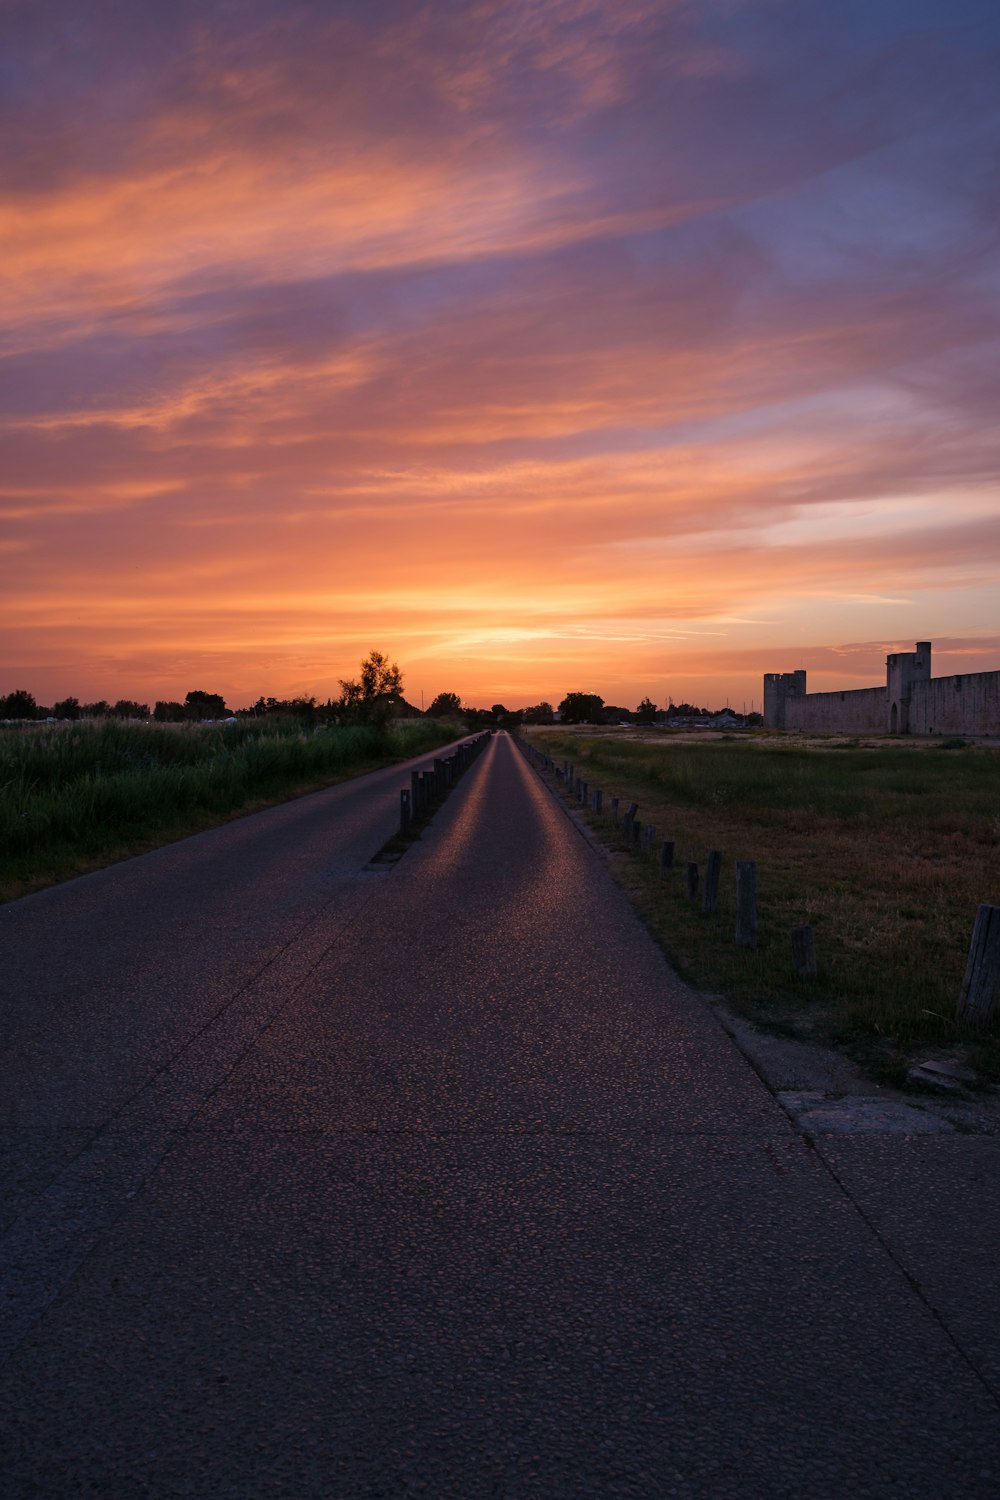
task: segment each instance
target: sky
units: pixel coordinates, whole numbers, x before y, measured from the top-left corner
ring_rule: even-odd
[[[24,687],[38,698],[180,699],[191,689],[222,693],[232,708],[264,695],[333,697],[372,647],[399,661],[410,702],[454,690],[469,704],[519,707],[585,690],[632,708],[643,698],[760,708],[763,672],[807,668],[811,691],[878,684],[887,652],[932,639],[935,674],[1000,669],[1000,6],[986,0],[292,0],[0,0],[0,693]]]

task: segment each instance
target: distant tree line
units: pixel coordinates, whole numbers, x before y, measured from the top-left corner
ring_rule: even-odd
[[[439,693],[426,712],[431,717],[454,717],[470,728],[490,726],[512,729],[522,724],[545,725],[554,723],[607,725],[620,723],[631,724],[669,723],[689,719],[717,719],[730,716],[745,724],[763,724],[760,713],[736,714],[728,708],[715,711],[685,703],[659,708],[647,695],[634,710],[620,705],[606,704],[599,694],[580,691],[568,692],[555,709],[548,701],[513,711],[501,703],[494,704],[488,709],[479,709],[461,705],[460,697],[454,693]]]
[[[558,705],[559,721],[566,723],[612,724],[619,723],[653,724],[660,723],[668,725],[679,721],[732,719],[748,725],[761,725],[764,717],[759,713],[738,714],[728,707],[714,711],[687,703],[676,704],[670,703],[662,710],[646,696],[633,711],[619,705],[606,705],[600,695],[583,692],[570,692]]]
[[[55,702],[51,707],[38,704],[31,693],[23,689],[19,689],[4,696],[0,694],[0,720],[44,720],[49,718],[75,720],[86,717],[95,718],[150,719],[150,709],[148,705],[129,700],[120,699],[113,704],[105,700],[83,703],[74,696]]]
[[[20,688],[0,698],[0,720],[28,720],[98,718],[136,719],[170,723],[217,721],[232,717],[276,715],[294,717],[309,725],[349,723],[384,726],[392,719],[422,715],[403,695],[403,678],[399,666],[379,650],[372,650],[360,665],[358,677],[340,681],[341,695],[322,702],[312,695],[283,699],[261,696],[249,707],[231,712],[220,694],[193,689],[182,701],[157,700],[151,714],[148,704],[122,699],[113,704],[104,700],[84,704],[72,696],[47,707],[38,705],[31,693]],[[469,730],[493,727],[515,730],[522,724],[646,724],[722,718],[732,710],[711,711],[688,703],[670,704],[662,710],[647,696],[634,709],[605,703],[599,694],[581,691],[568,692],[556,709],[547,701],[516,710],[498,702],[485,709],[463,705],[457,692],[438,692],[426,712],[427,717],[454,720]],[[762,724],[761,714],[733,715],[746,724]]]

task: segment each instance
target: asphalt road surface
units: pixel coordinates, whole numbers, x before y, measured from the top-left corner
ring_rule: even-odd
[[[427,1496],[474,1500],[553,1500],[572,1497],[990,1498],[1000,1495],[997,1140],[954,1137],[811,1140],[800,1134],[701,1000],[675,979],[586,841],[505,736],[496,737],[400,864],[377,872],[367,863],[394,827],[405,771],[383,771],[0,908],[4,1028],[0,1495],[342,1500]]]

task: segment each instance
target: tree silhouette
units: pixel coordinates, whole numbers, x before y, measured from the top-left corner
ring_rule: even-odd
[[[459,695],[453,692],[442,692],[435,697],[427,711],[427,715],[434,718],[460,715],[462,711],[461,701]]]
[[[191,719],[199,720],[224,718],[229,714],[222,696],[198,690],[193,690],[187,693],[185,700],[185,716]]]
[[[153,717],[156,722],[183,722],[187,716],[185,706],[177,701],[167,700],[157,700],[154,707]]]
[[[361,664],[360,677],[355,680],[341,680],[342,695],[338,706],[342,717],[350,722],[384,726],[391,716],[397,700],[401,697],[403,680],[399,667],[378,650],[372,650]]]
[[[581,692],[571,692],[558,704],[562,722],[567,723],[602,723],[604,718],[603,710],[604,700],[600,695]]]
[[[39,715],[36,701],[31,693],[25,690],[16,690],[0,699],[0,718],[11,719],[24,719],[33,720]]]

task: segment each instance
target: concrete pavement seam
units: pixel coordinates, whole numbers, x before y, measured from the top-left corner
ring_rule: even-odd
[[[814,1137],[803,1133],[806,1143],[840,1191],[864,1223],[885,1254],[947,1339],[963,1362],[1000,1411],[1000,1394],[954,1334],[945,1318],[929,1299],[918,1279],[909,1271],[870,1216],[866,1213],[826,1156]]]

